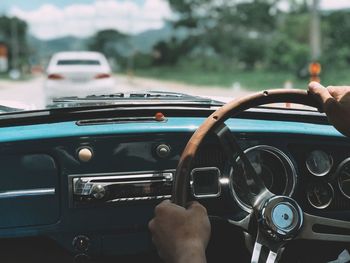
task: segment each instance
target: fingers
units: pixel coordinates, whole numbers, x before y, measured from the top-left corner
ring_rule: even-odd
[[[175,211],[183,210],[184,211],[186,209],[173,203],[169,200],[165,200],[163,201],[155,207],[155,214],[156,216],[159,215],[166,213],[171,213]]]
[[[326,88],[319,83],[315,82],[311,82],[309,85],[309,92],[315,96],[321,102],[323,106],[323,110],[328,114],[326,115],[333,114],[333,112],[337,110],[338,106],[338,102],[337,102],[336,98],[334,98],[330,92],[334,93],[334,88],[332,87],[328,87]]]
[[[151,232],[154,232],[155,226],[155,221],[153,218],[150,222],[149,220],[148,227]]]
[[[311,94],[315,95],[320,99],[322,103],[326,103],[328,99],[333,99],[332,95],[329,93],[328,89],[327,89],[319,83],[317,82],[311,82],[309,85],[309,90]]]
[[[203,214],[207,214],[207,211],[205,207],[198,202],[196,201],[192,201],[187,204],[187,210],[189,211],[198,212]]]

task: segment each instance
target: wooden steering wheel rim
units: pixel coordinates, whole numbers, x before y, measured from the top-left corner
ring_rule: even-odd
[[[237,115],[243,111],[253,107],[271,103],[282,103],[284,102],[295,103],[322,109],[322,105],[310,94],[304,90],[290,89],[278,89],[274,90],[269,90],[260,92],[234,100],[226,104],[210,115],[194,133],[188,142],[180,158],[178,165],[176,169],[175,178],[172,191],[172,201],[176,204],[185,207],[188,200],[188,191],[189,179],[192,166],[197,151],[207,134],[224,122],[229,118]]]

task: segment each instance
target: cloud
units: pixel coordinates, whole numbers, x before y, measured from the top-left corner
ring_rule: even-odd
[[[324,10],[334,10],[346,8],[350,8],[350,1],[348,0],[321,0],[320,3],[320,8]]]
[[[166,0],[146,0],[142,3],[138,4],[132,1],[120,0],[97,0],[91,4],[73,4],[60,8],[52,4],[45,4],[33,11],[26,11],[15,6],[11,8],[9,14],[20,18],[26,21],[29,25],[31,33],[37,37],[43,39],[50,39],[69,35],[81,37],[89,36],[98,30],[105,29],[115,29],[125,33],[137,33],[151,29],[158,29],[164,26],[164,20],[172,18],[173,14]]]

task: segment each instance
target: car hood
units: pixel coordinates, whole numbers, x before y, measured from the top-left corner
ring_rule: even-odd
[[[9,112],[22,111],[35,110],[35,106],[32,104],[26,104],[21,102],[10,100],[0,100],[0,113],[3,112]]]

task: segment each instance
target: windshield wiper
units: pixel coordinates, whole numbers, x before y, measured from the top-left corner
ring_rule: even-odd
[[[136,92],[122,93],[118,93],[103,95],[91,95],[84,97],[73,96],[56,98],[52,102],[73,101],[71,100],[78,101],[76,100],[81,101],[102,100],[106,100],[127,99],[143,98],[145,99],[150,98],[150,99],[154,98],[165,99],[188,99],[201,98],[199,97],[193,96],[185,94],[180,93],[168,92],[154,91],[150,91],[152,92]]]
[[[114,100],[118,98],[124,98],[124,93],[113,93],[115,94],[103,95],[91,95],[84,97],[72,96],[68,96],[64,97],[54,98],[53,101],[54,103],[58,102],[69,101],[78,101],[97,100]]]
[[[179,93],[171,92],[164,92],[152,91],[150,92],[141,92],[119,93],[104,95],[92,95],[84,97],[73,96],[57,98],[53,99],[53,103],[47,106],[48,108],[67,107],[75,106],[94,105],[129,105],[142,104],[146,105],[157,104],[167,104],[171,105],[178,104],[186,104],[208,106],[221,106],[224,104],[222,102],[216,101],[209,98],[206,98]]]
[[[6,106],[4,105],[0,105],[0,113],[4,113],[17,112],[22,111],[25,109],[19,108]]]

